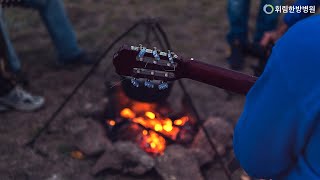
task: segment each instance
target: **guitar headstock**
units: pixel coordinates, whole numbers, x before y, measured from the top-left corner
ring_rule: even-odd
[[[181,60],[179,59],[177,55],[169,50],[165,52],[166,51],[160,51],[155,48],[151,49],[141,46],[128,46],[124,45],[113,57],[113,63],[116,69],[116,71],[119,75],[126,76],[131,78],[131,83],[136,87],[144,86],[150,88],[157,88],[161,90],[168,88],[168,81],[173,81],[180,78],[180,68],[179,68]]]

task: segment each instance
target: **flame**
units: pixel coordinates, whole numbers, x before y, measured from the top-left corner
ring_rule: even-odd
[[[131,109],[127,108],[126,108],[124,109],[120,112],[120,114],[121,116],[128,119],[132,119],[132,118],[136,117],[136,115]]]
[[[166,142],[164,138],[156,133],[157,132],[150,131],[149,130],[148,135],[144,135],[140,144],[140,147],[144,149],[147,152],[155,154],[159,154],[163,153],[166,147]]]
[[[137,113],[142,113],[152,110],[156,108],[156,104],[148,103],[141,102],[137,102],[135,101],[132,105],[131,107],[132,111],[136,112]]]
[[[171,140],[176,140],[178,134],[180,130],[178,126],[182,126],[190,119],[186,116],[182,117],[173,121],[173,120],[167,117],[160,116],[160,113],[156,113],[156,107],[154,104],[144,103],[140,103],[134,102],[131,108],[125,108],[119,113],[122,117],[142,126],[145,128],[141,133],[141,138],[136,138],[141,148],[145,150],[146,152],[154,154],[159,154],[163,153],[166,147],[166,138],[173,139]],[[111,122],[109,120],[109,125]]]
[[[188,120],[189,122],[189,117],[187,116],[185,116],[181,118],[174,121],[174,125],[179,126],[183,126]]]
[[[149,111],[145,113],[145,117],[146,116],[151,119],[155,119],[156,115],[152,112]]]
[[[162,131],[163,129],[162,125],[161,124],[157,124],[154,126],[154,130],[157,131]]]
[[[171,119],[167,118],[164,123],[163,128],[165,131],[169,132],[173,130],[172,121]]]

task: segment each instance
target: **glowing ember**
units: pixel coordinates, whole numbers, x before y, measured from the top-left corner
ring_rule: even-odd
[[[154,113],[150,112],[146,112],[145,115],[146,116],[151,119],[155,119],[156,115]]]
[[[84,154],[80,151],[72,151],[71,153],[71,157],[75,159],[83,160],[85,158]]]
[[[171,119],[167,118],[164,123],[163,128],[165,131],[170,132],[173,130],[172,122]]]
[[[111,126],[115,126],[116,124],[117,123],[113,120],[107,120],[107,124],[109,124]]]
[[[162,131],[163,129],[161,124],[157,124],[154,126],[154,130],[157,131]]]
[[[165,137],[172,140],[176,140],[178,134],[180,130],[178,126],[183,126],[190,119],[186,116],[182,117],[173,121],[172,119],[165,117],[161,116],[160,113],[156,113],[154,104],[142,103],[137,103],[133,104],[131,108],[126,108],[122,109],[120,113],[121,117],[125,118],[131,121],[144,127],[146,129],[141,132],[141,137],[136,139],[142,149],[149,153],[156,154],[161,154],[164,152],[167,143]],[[109,120],[109,125],[111,122]]]
[[[121,116],[125,118],[131,119],[135,117],[136,115],[131,109],[127,108],[123,109],[120,113]]]
[[[148,131],[147,130],[143,130],[142,134],[146,136],[147,134],[148,136]]]
[[[174,124],[178,126],[181,126],[182,124],[183,123],[181,119],[178,119],[174,121]]]
[[[166,146],[166,142],[164,138],[156,133],[157,132],[149,131],[147,135],[143,135],[142,139],[139,144],[141,148],[145,150],[146,152],[154,154],[160,154],[164,152]]]
[[[189,122],[189,118],[186,116],[183,117],[174,121],[174,124],[177,126],[183,126],[188,120]]]

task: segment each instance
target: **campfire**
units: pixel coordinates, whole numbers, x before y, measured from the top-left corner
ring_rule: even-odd
[[[117,137],[113,140],[131,140],[138,144],[141,149],[150,154],[155,155],[162,155],[168,145],[174,143],[187,144],[191,142],[195,133],[195,123],[191,115],[190,115],[185,112],[181,112],[177,113],[173,111],[167,103],[146,103],[133,100],[127,97],[120,86],[118,86],[114,94],[115,98],[116,108],[115,118],[107,119],[105,123],[110,131],[111,137]]]
[[[79,132],[75,146],[75,150],[69,155],[76,159],[98,158],[91,170],[92,174],[98,176],[110,170],[130,175],[142,177],[153,176],[148,179],[156,179],[160,176],[163,180],[178,179],[202,179],[202,167],[215,160],[218,155],[223,155],[227,154],[232,144],[232,126],[222,118],[218,117],[208,117],[203,125],[208,129],[210,138],[215,144],[217,148],[217,154],[213,151],[203,130],[197,126],[197,119],[191,114],[192,110],[191,106],[185,98],[177,98],[174,93],[168,98],[162,101],[142,102],[128,96],[123,86],[117,85],[107,91],[108,101],[103,101],[103,109],[100,105],[99,115],[93,117],[100,122],[89,120],[85,123],[87,127]],[[175,98],[173,103],[171,97]],[[187,169],[180,167],[188,167],[188,171]]]

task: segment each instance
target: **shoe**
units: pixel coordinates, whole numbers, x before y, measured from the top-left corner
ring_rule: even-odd
[[[18,86],[14,88],[8,95],[0,97],[0,103],[1,105],[21,111],[34,111],[39,109],[43,106],[45,101],[43,97],[38,96],[34,96],[30,94]]]
[[[97,53],[89,53],[83,52],[78,55],[72,58],[58,61],[58,66],[61,67],[72,68],[78,66],[87,65],[91,65],[95,63],[96,62],[95,58],[97,57]]]
[[[243,69],[245,53],[244,54],[245,49],[244,45],[240,44],[240,42],[238,41],[233,41],[235,42],[231,44],[231,54],[227,59],[229,63],[231,69],[236,70],[241,70]]]

